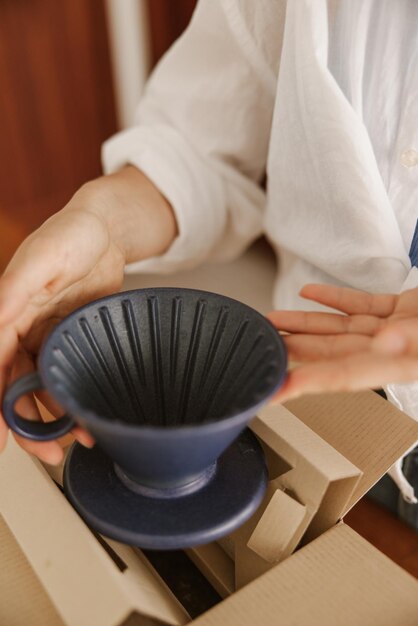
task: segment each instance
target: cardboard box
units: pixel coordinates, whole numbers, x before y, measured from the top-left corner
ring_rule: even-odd
[[[28,625],[115,626],[120,624],[225,626],[284,625],[416,625],[418,621],[418,582],[342,523],[343,515],[418,438],[418,425],[372,392],[299,398],[283,407],[266,407],[250,425],[265,447],[271,481],[263,505],[246,525],[221,542],[188,551],[190,555],[225,600],[193,622],[139,550],[108,540],[100,542],[74,511],[44,467],[21,450],[12,439],[0,459],[0,539],[2,564],[0,578],[0,625]],[[269,257],[257,247],[239,261],[228,265],[222,273],[222,288],[213,284],[219,271],[216,267],[169,278],[141,278],[141,284],[173,284],[211,289],[230,294],[266,312],[274,271]],[[248,271],[259,275],[257,300],[252,300],[252,281],[242,280],[240,292],[236,276],[248,277]],[[263,276],[265,291],[260,290]]]

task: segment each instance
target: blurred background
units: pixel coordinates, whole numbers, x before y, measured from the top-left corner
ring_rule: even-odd
[[[0,0],[0,272],[4,269],[18,244],[49,216],[61,208],[82,183],[100,175],[100,150],[102,142],[119,129],[130,125],[147,76],[157,61],[186,27],[197,0]],[[374,503],[364,498],[344,520],[403,567],[418,577],[418,534]]]
[[[117,130],[130,124],[148,73],[170,45],[183,31],[190,19],[197,0],[38,0],[0,0],[0,272],[4,269],[13,252],[24,237],[42,223],[47,217],[61,208],[82,183],[100,175],[100,149],[102,142]]]

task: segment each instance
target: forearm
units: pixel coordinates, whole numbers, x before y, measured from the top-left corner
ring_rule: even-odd
[[[164,253],[174,240],[177,234],[177,225],[173,210],[170,204],[151,181],[137,167],[127,166],[116,173],[93,180],[82,187],[63,210],[67,211],[78,210],[86,210],[94,214],[106,224],[112,241],[121,251],[127,264]]]

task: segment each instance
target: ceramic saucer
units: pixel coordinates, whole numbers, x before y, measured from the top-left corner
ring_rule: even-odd
[[[89,450],[76,443],[69,452],[64,471],[64,487],[67,497],[88,525],[100,533],[127,544],[149,549],[178,549],[211,542],[231,532],[247,520],[258,507],[264,495],[267,484],[267,470],[262,449],[255,436],[247,429],[219,458],[209,481],[191,494],[174,497],[151,497],[131,490],[118,478],[112,462],[97,446]]]

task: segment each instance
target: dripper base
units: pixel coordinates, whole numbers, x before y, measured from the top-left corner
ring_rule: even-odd
[[[134,492],[121,482],[115,471],[113,463],[97,446],[90,450],[75,442],[69,453],[64,470],[64,487],[67,497],[88,525],[100,533],[127,544],[149,549],[178,549],[208,543],[230,533],[244,523],[258,507],[264,495],[267,484],[267,470],[262,449],[255,436],[247,429],[219,458],[212,478],[192,493],[170,498],[151,497]]]
[[[215,473],[217,463],[215,462],[192,480],[182,485],[170,487],[155,487],[149,486],[139,483],[126,474],[122,468],[115,463],[114,468],[116,474],[121,481],[125,486],[136,494],[151,498],[177,498],[189,495],[203,488],[213,477]]]

